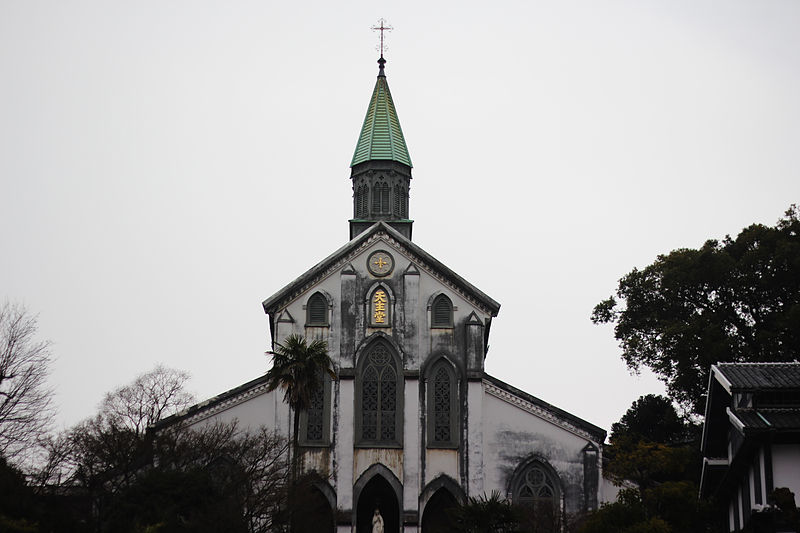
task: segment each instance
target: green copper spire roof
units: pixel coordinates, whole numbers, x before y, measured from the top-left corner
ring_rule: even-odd
[[[385,61],[382,56],[378,61],[379,65],[379,73],[350,167],[363,162],[373,160],[392,160],[402,163],[411,167],[412,165],[405,141],[384,72],[384,65]]]

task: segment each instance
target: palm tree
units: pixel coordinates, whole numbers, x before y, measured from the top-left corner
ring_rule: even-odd
[[[284,399],[293,411],[293,442],[292,483],[296,478],[299,446],[298,441],[299,419],[300,413],[310,408],[312,393],[315,388],[321,386],[320,377],[327,373],[333,380],[337,377],[327,350],[327,343],[322,340],[314,340],[309,344],[303,336],[293,334],[286,337],[283,343],[277,343],[275,350],[266,353],[272,356],[272,367],[266,374],[268,391],[272,391],[280,387],[284,390]]]

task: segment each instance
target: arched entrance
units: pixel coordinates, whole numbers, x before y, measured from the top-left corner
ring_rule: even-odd
[[[400,533],[400,509],[395,491],[387,480],[382,475],[374,475],[364,486],[358,496],[356,519],[356,533],[371,533],[374,510],[378,508],[384,521],[384,533]]]
[[[455,498],[447,488],[440,488],[431,497],[425,506],[422,519],[422,533],[454,533],[459,530],[453,525],[451,517],[451,511],[456,508],[458,504]]]
[[[328,499],[318,487],[311,485],[307,485],[301,490],[296,491],[292,503],[293,508],[292,515],[292,532],[297,533],[333,533],[335,526],[334,514]]]

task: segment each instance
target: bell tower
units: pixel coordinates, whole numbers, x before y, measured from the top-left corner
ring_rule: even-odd
[[[380,220],[386,222],[410,240],[413,221],[409,219],[409,194],[412,164],[403,135],[384,71],[386,61],[382,55],[378,61],[379,72],[351,164],[351,176],[353,191],[353,217],[350,221],[350,240]]]

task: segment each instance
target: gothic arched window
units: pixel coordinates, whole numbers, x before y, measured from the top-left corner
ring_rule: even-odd
[[[434,365],[428,373],[427,382],[428,392],[427,396],[428,408],[428,435],[427,439],[428,447],[441,447],[448,448],[457,447],[459,442],[458,419],[458,396],[457,377],[451,366],[446,360],[442,359]]]
[[[558,526],[560,491],[558,481],[544,465],[538,462],[534,461],[518,474],[515,482],[513,494],[513,503],[517,504],[526,509],[526,519],[536,524],[539,530],[546,532],[555,532]]]
[[[302,445],[326,445],[329,443],[330,423],[330,410],[331,378],[326,374],[320,374],[318,377],[318,384],[311,392],[309,408],[300,412],[299,429],[299,440]]]
[[[400,445],[400,430],[402,421],[401,396],[402,373],[389,348],[383,342],[378,342],[367,351],[362,360],[359,380],[360,390],[356,392],[358,402],[357,432],[359,443],[372,445],[381,444]]]
[[[318,292],[312,295],[308,300],[306,308],[307,311],[306,326],[329,326],[328,313],[328,302],[324,295]]]
[[[445,295],[441,294],[436,297],[433,302],[431,308],[431,327],[453,327],[453,308],[451,300]]]

